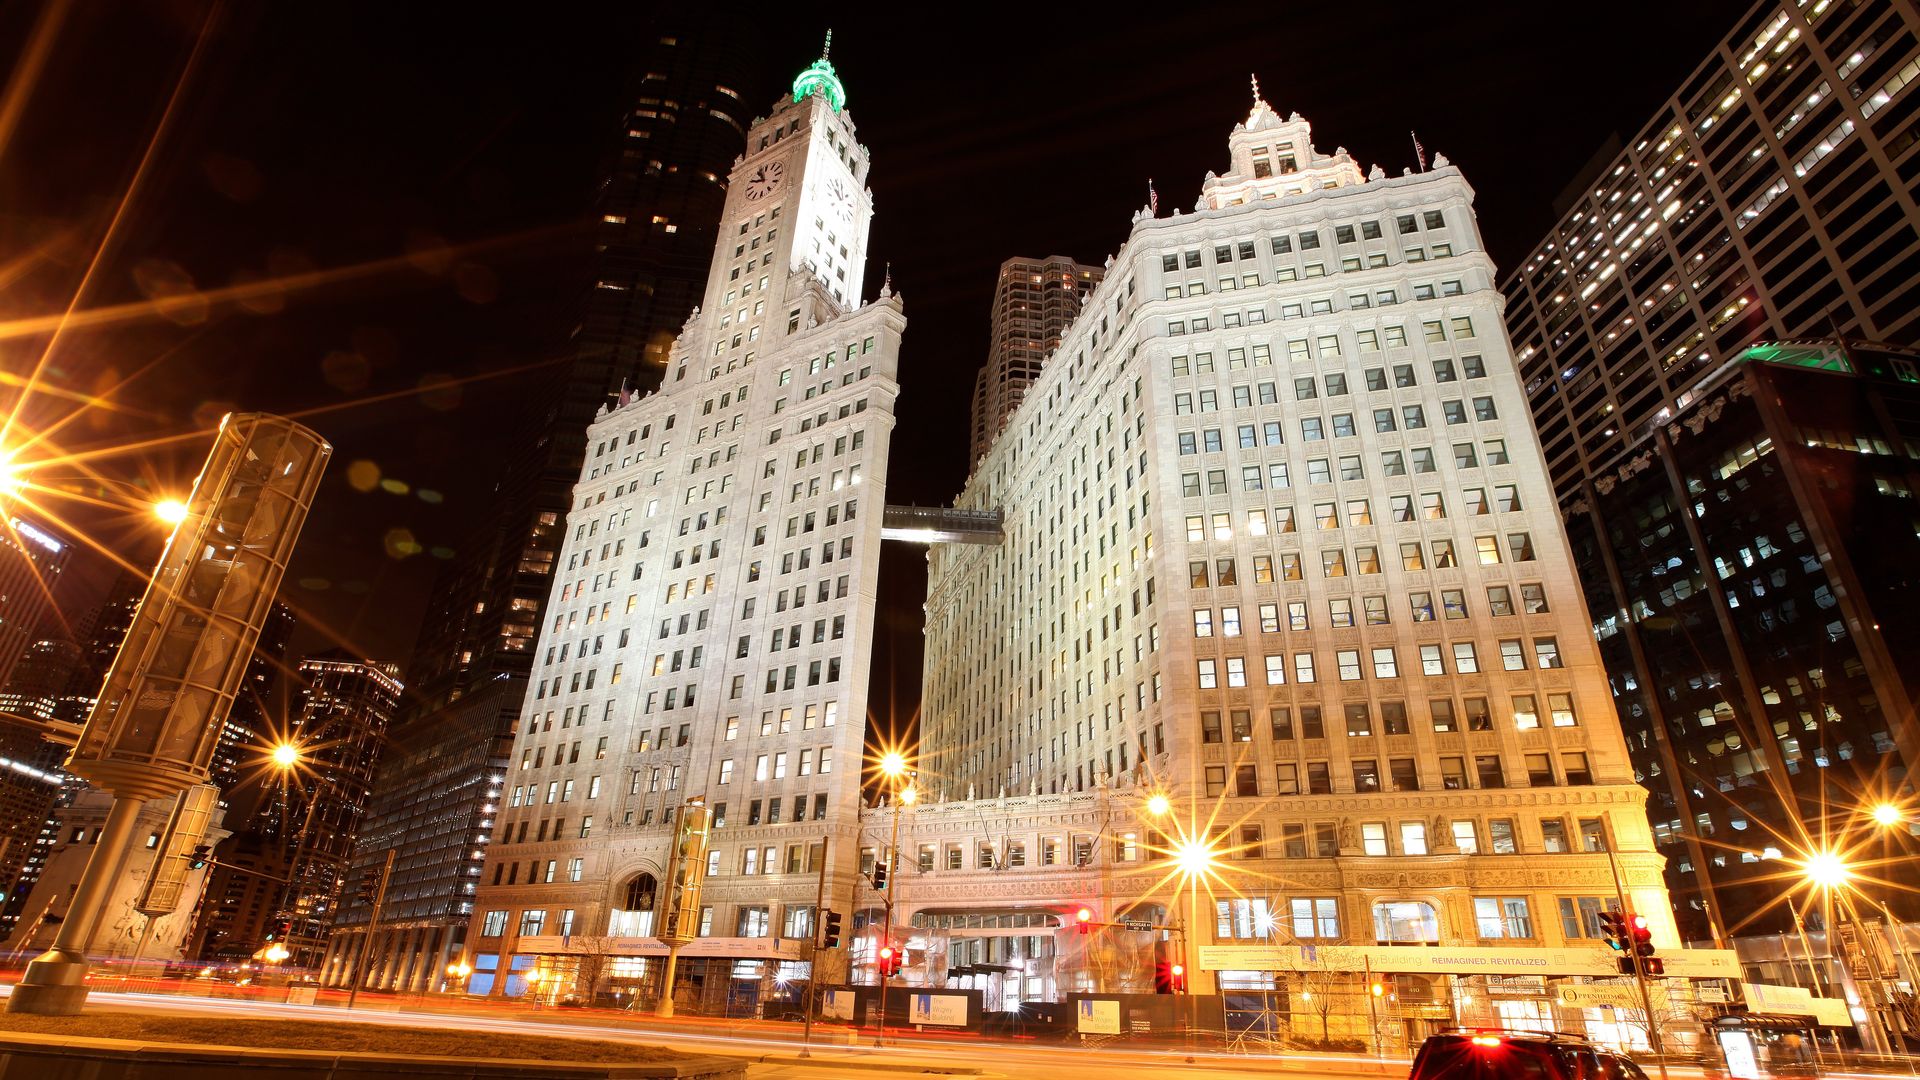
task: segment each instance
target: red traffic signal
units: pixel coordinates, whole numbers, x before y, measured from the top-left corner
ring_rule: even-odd
[[[1187,993],[1187,982],[1183,964],[1174,963],[1169,966],[1169,982],[1172,993]]]
[[[889,942],[880,946],[877,955],[877,966],[881,976],[891,976],[897,973],[900,967],[900,961],[899,950]]]
[[[1640,915],[1632,915],[1629,921],[1631,947],[1630,953],[1639,966],[1641,974],[1648,976],[1664,976],[1664,962],[1655,956],[1656,948],[1651,940],[1651,931],[1648,919]]]
[[[1082,935],[1090,934],[1094,912],[1088,907],[1083,906],[1078,909],[1075,916],[1078,933]]]

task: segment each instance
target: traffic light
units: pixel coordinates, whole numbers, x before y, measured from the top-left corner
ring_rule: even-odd
[[[888,870],[885,860],[876,860],[871,873],[871,879],[872,887],[877,891],[883,891],[887,888]]]
[[[1177,994],[1186,993],[1187,989],[1186,973],[1182,964],[1175,962],[1169,966],[1169,979],[1172,992]]]
[[[368,905],[373,905],[378,897],[379,880],[381,873],[379,869],[370,867],[362,871],[358,888],[358,894],[361,902]]]
[[[1082,906],[1077,911],[1075,917],[1078,934],[1083,935],[1090,935],[1093,919],[1093,913],[1091,908]]]
[[[842,914],[836,911],[828,910],[824,917],[824,933],[821,947],[827,949],[837,948],[840,942],[842,931]]]
[[[1161,995],[1175,993],[1172,975],[1173,965],[1171,961],[1168,943],[1163,939],[1157,938],[1153,941],[1154,977],[1154,994]]]
[[[201,844],[193,847],[188,857],[189,868],[196,870],[204,868],[210,863],[211,845]]]
[[[1370,990],[1373,997],[1378,998],[1383,997],[1385,993],[1385,988],[1382,982],[1377,980],[1371,983]]]
[[[1598,916],[1599,927],[1603,938],[1609,948],[1615,952],[1625,954],[1629,951],[1630,933],[1627,926],[1626,916],[1619,912],[1605,911]],[[1620,973],[1633,974],[1632,962],[1629,956],[1623,955],[1618,958]]]
[[[881,945],[877,954],[877,965],[880,975],[884,977],[890,977],[898,973],[900,966],[899,948],[889,942]]]
[[[1643,975],[1650,976],[1664,976],[1664,962],[1655,956],[1656,949],[1651,940],[1651,932],[1649,923],[1645,916],[1633,915],[1629,917],[1628,926],[1630,934],[1632,962],[1637,962]]]
[[[266,936],[266,941],[284,941],[290,936],[291,926],[291,920],[277,920],[270,924],[269,931]]]

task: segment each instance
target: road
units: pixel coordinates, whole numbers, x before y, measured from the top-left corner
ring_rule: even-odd
[[[747,1075],[753,1080],[846,1080],[917,1075],[979,1076],[986,1080],[1058,1080],[1096,1076],[1104,1080],[1157,1080],[1179,1076],[1227,1080],[1282,1077],[1405,1077],[1406,1062],[1353,1058],[1295,1056],[1286,1058],[1246,1054],[1186,1054],[1173,1050],[1091,1048],[980,1041],[908,1040],[882,1047],[814,1046],[811,1061],[799,1061],[797,1040],[782,1033],[602,1025],[513,1014],[496,1017],[483,1014],[360,1010],[240,1000],[94,992],[89,1009],[201,1016],[220,1015],[257,1019],[277,1017],[300,1022],[346,1021],[416,1027],[441,1027],[646,1043],[691,1052],[754,1058]]]

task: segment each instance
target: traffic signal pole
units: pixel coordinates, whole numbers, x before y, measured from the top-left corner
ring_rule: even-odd
[[[363,943],[350,986],[350,993],[347,1008],[354,1008],[362,985],[365,980],[367,963],[370,958],[381,915],[396,850],[389,848],[382,868],[373,902],[366,938]]]
[[[804,1011],[803,1046],[799,1056],[803,1058],[810,1058],[810,1042],[816,998],[816,989],[820,973],[819,960],[825,911],[824,902],[826,871],[831,838],[830,834],[823,836],[822,852],[817,880],[816,901],[811,929],[811,952],[809,960],[809,973]]]
[[[1655,1055],[1662,1080],[1669,1080],[1662,1038],[1654,1014],[1643,961],[1630,934],[1627,951],[1643,1008],[1650,1045]],[[1602,817],[1602,836],[1621,914],[1630,929],[1631,910],[1628,906],[1615,852],[1614,836],[1610,819]]]
[[[876,947],[876,959],[879,970],[879,1024],[874,1046],[883,1045],[886,1027],[887,985],[891,959],[881,955],[883,949],[892,945],[894,886],[898,870],[897,851],[902,807],[897,786],[890,805],[893,817],[891,843],[880,865],[885,868],[884,921],[882,937]],[[897,950],[892,956],[898,956]]]

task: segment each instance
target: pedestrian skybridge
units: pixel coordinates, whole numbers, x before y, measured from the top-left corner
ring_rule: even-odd
[[[883,539],[923,544],[950,543],[997,545],[1003,541],[1002,514],[1000,510],[974,510],[953,508],[888,505],[883,510]]]

